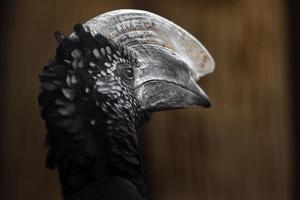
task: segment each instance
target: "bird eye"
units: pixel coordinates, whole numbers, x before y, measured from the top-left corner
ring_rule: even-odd
[[[133,71],[133,69],[131,68],[126,68],[124,72],[124,74],[127,79],[132,80],[134,76]]]

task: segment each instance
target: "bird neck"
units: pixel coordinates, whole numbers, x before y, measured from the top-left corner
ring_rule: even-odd
[[[105,132],[106,148],[106,155],[108,167],[108,174],[114,176],[120,176],[125,178],[132,182],[137,188],[144,197],[147,192],[146,186],[144,178],[144,174],[142,160],[140,155],[139,142],[137,134],[137,124],[135,120],[134,121],[126,119],[116,119],[114,120],[108,120],[107,123],[109,124]]]

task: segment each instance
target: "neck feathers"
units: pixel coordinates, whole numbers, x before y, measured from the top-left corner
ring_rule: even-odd
[[[109,126],[106,133],[107,147],[107,156],[109,168],[109,174],[123,177],[127,179],[136,185],[136,186],[143,196],[146,195],[146,188],[144,180],[144,174],[143,170],[142,161],[139,153],[139,143],[137,135],[136,127],[134,123],[129,123],[122,121],[116,121]]]

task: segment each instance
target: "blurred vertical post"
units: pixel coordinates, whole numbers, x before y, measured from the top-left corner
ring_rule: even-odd
[[[293,169],[294,175],[294,184],[293,191],[294,199],[296,200],[300,199],[300,170],[299,172],[300,164],[300,131],[300,77],[299,79],[300,73],[300,61],[299,57],[300,47],[300,24],[299,26],[300,20],[300,5],[299,1],[295,0],[287,0],[287,10],[289,22],[288,31],[289,29],[289,44],[290,50],[289,54],[290,66],[291,86],[290,91],[292,95],[291,104],[292,102],[291,110],[293,117],[293,122],[292,120],[294,130],[293,139],[294,150],[293,153],[294,162],[295,164]]]

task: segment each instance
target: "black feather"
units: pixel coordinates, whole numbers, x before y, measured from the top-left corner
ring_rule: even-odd
[[[100,34],[93,35],[87,28],[77,23],[74,27],[74,34],[68,37],[56,31],[55,36],[59,44],[56,51],[55,59],[45,66],[40,78],[41,84],[41,92],[39,96],[39,101],[42,116],[45,121],[48,130],[46,143],[48,150],[46,162],[46,166],[51,169],[57,169],[59,173],[64,199],[141,199],[145,198],[147,191],[143,176],[142,162],[139,155],[138,130],[147,113],[137,113],[138,107],[132,91],[132,80],[126,80],[122,75],[123,66],[137,67],[137,61],[134,53]],[[113,62],[118,64],[113,68]]]

